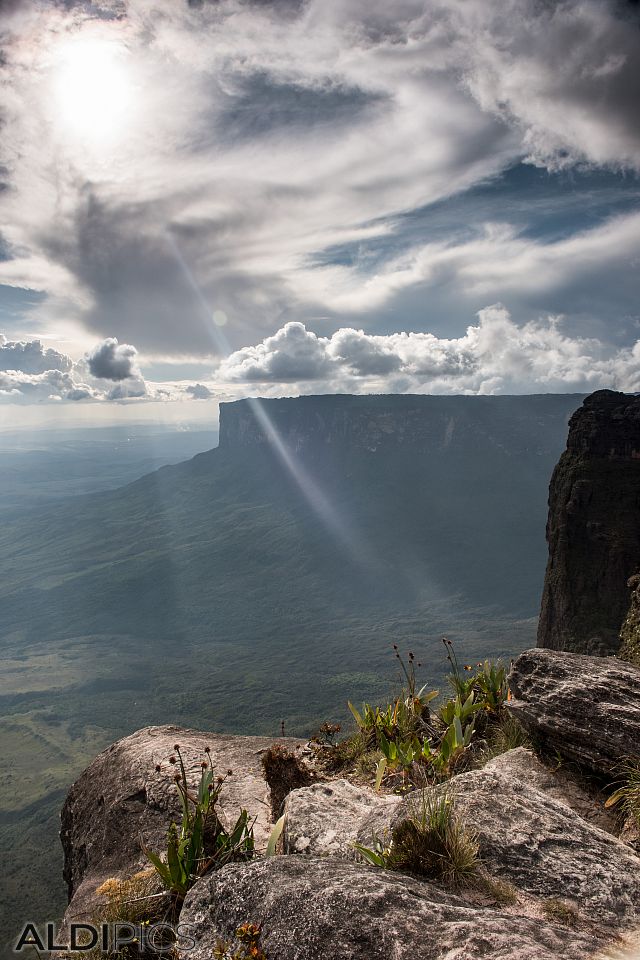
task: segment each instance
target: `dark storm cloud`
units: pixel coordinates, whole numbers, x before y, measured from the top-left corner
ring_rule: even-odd
[[[114,381],[121,381],[140,376],[136,363],[137,351],[135,347],[127,343],[120,344],[116,338],[107,338],[90,352],[87,357],[88,366],[91,374],[98,379],[106,379]]]

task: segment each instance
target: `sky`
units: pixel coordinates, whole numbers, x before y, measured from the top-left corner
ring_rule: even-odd
[[[466,394],[640,390],[640,7],[619,0],[305,0],[59,0],[1,0],[0,25],[0,429],[127,420],[212,421],[219,401],[250,395],[392,392]]]

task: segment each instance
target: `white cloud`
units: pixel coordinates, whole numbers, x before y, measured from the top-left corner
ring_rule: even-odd
[[[318,337],[299,324],[290,324],[262,343],[234,352],[216,371],[221,381],[273,383],[280,381],[296,382],[301,392],[347,389],[357,392],[475,393],[474,394],[589,391],[604,387],[633,391],[640,389],[640,340],[629,348],[612,349],[596,338],[569,337],[562,331],[561,318],[546,318],[519,326],[499,303],[480,311],[477,324],[469,327],[464,336],[454,339],[439,338],[429,333],[400,333],[388,335],[371,335],[357,329],[341,329],[330,337]],[[286,349],[293,336],[296,352]]]
[[[312,0],[298,7],[222,1],[192,6],[172,0],[129,0],[125,17],[102,22],[87,16],[86,8],[42,2],[27,4],[5,27],[9,41],[3,93],[3,159],[10,188],[2,193],[4,237],[12,258],[0,263],[0,282],[46,291],[50,298],[37,313],[43,323],[53,302],[97,336],[131,340],[148,353],[224,353],[228,343],[237,348],[320,307],[349,311],[382,310],[412,286],[430,288],[448,274],[486,301],[515,291],[527,296],[540,264],[548,287],[556,276],[557,309],[564,309],[562,272],[571,274],[568,241],[560,267],[554,254],[564,248],[511,239],[413,244],[408,254],[397,255],[402,215],[465,191],[526,156],[551,168],[579,162],[640,170],[640,129],[637,123],[640,68],[640,32],[625,21],[614,0],[567,0],[561,4],[522,0],[467,0],[463,5],[444,0]],[[132,93],[122,124],[106,142],[69,133],[64,102],[51,101],[59,46],[71,37],[104,38],[119,48]],[[390,247],[375,267],[322,267],[337,246],[386,237]],[[229,317],[223,336],[210,320],[214,309]],[[474,246],[481,254],[474,275]]]
[[[50,348],[45,348],[39,339],[13,341],[0,334],[0,370],[9,371],[18,370],[31,374],[38,374],[49,370],[68,371],[72,368],[72,362],[69,357]]]
[[[54,369],[36,374],[31,374],[14,370],[0,372],[0,401],[18,403],[24,403],[45,402],[59,400],[69,400],[73,401],[95,399],[100,395],[90,386],[77,380],[69,373]]]

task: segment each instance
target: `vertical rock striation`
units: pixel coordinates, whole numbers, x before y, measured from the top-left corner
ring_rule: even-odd
[[[549,552],[538,632],[538,647],[600,655],[615,654],[620,646],[620,630],[629,606],[628,579],[640,569],[640,397],[604,390],[591,394],[570,420],[567,447],[554,471],[550,487],[547,532]]]

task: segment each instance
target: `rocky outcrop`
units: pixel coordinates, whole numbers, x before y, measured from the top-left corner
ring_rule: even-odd
[[[272,960],[441,960],[446,957],[473,960],[490,956],[495,960],[579,960],[593,953],[598,941],[593,936],[569,930],[560,925],[478,905],[417,879],[338,860],[287,856],[241,866],[231,865],[199,882],[188,895],[180,917],[196,940],[194,948],[182,953],[183,960],[210,960],[217,943],[233,944],[236,929],[248,921],[262,925],[261,947]]]
[[[175,769],[167,760],[178,743],[185,762],[189,783],[198,783],[205,747],[209,747],[213,768],[223,774],[232,771],[221,796],[221,816],[234,823],[242,807],[256,820],[254,830],[257,848],[263,848],[271,831],[269,793],[263,774],[261,756],[273,743],[272,738],[229,736],[191,730],[175,726],[145,728],[115,743],[98,756],[71,787],[62,811],[61,837],[64,853],[64,877],[68,886],[70,901],[65,917],[83,920],[91,917],[101,902],[95,891],[108,877],[124,878],[149,865],[140,845],[141,838],[154,852],[166,849],[166,833],[170,822],[180,818],[179,800],[173,779]],[[294,750],[303,742],[283,737],[279,742]]]
[[[520,910],[533,916],[547,900],[567,900],[585,925],[597,923],[594,935],[602,936],[604,932],[629,928],[640,916],[640,860],[626,844],[593,824],[583,815],[590,802],[586,793],[577,799],[575,786],[568,797],[556,781],[552,782],[559,799],[534,785],[544,779],[535,762],[532,783],[525,772],[522,751],[513,751],[518,755],[515,762],[506,754],[501,764],[454,777],[446,788],[454,800],[457,815],[477,836],[481,861],[490,875],[512,884],[521,898]],[[414,813],[420,816],[423,801],[421,790],[386,802],[371,793],[368,816],[361,816],[367,804],[362,796],[354,795],[343,809],[336,803],[320,804],[317,788],[312,787],[293,792],[288,802],[293,815],[292,830],[297,837],[306,818],[311,826],[306,835],[304,851],[319,856],[355,858],[354,841],[371,847],[375,838],[391,837],[395,827]],[[580,815],[565,801],[571,797],[584,807]],[[345,793],[341,787],[333,798]],[[594,801],[594,814],[599,805]]]
[[[233,822],[242,806],[256,819],[257,858],[249,862],[231,864],[197,879],[180,908],[178,951],[182,960],[208,960],[213,956],[249,956],[240,938],[252,929],[258,953],[274,960],[428,960],[498,958],[514,960],[557,960],[612,957],[611,946],[640,932],[640,864],[635,835],[616,836],[620,825],[605,808],[595,772],[603,776],[623,757],[640,752],[640,669],[619,660],[536,649],[519,656],[510,674],[510,708],[545,749],[539,755],[519,747],[429,790],[444,793],[478,850],[478,866],[466,884],[370,866],[359,848],[397,842],[399,825],[419,822],[427,798],[421,790],[388,796],[344,779],[320,781],[311,761],[310,784],[290,790],[284,800],[285,824],[279,856],[262,857],[274,810],[280,812],[282,785],[299,783],[269,757],[308,770],[310,747],[292,739],[269,740],[264,738],[220,736],[173,727],[150,727],[118,742],[98,757],[72,787],[63,811],[65,870],[71,897],[65,921],[97,919],[104,904],[96,890],[109,876],[125,881],[146,865],[139,838],[158,851],[166,847],[166,826],[179,814],[170,756],[179,743],[189,782],[197,782],[206,746],[216,769],[235,771],[223,787],[221,817]],[[545,765],[549,748],[578,763]],[[265,765],[278,792],[275,805],[264,777]]]
[[[538,631],[538,646],[599,655],[615,654],[620,646],[619,635],[629,604],[627,580],[638,571],[640,563],[640,397],[604,390],[590,395],[571,419],[566,450],[554,471],[550,486],[547,534],[549,553]]]
[[[513,699],[508,704],[510,710],[523,726],[549,749],[559,751],[563,756],[608,777],[620,761],[630,756],[640,755],[640,669],[613,657],[600,658],[540,649],[525,651],[514,663],[509,678],[509,684]]]
[[[578,773],[572,764],[557,763],[551,767],[545,766],[531,749],[520,747],[499,755],[487,763],[484,768],[487,772],[492,771],[521,781],[565,805],[589,823],[611,834],[617,834],[619,827],[616,815],[604,806],[606,797],[596,784]]]

